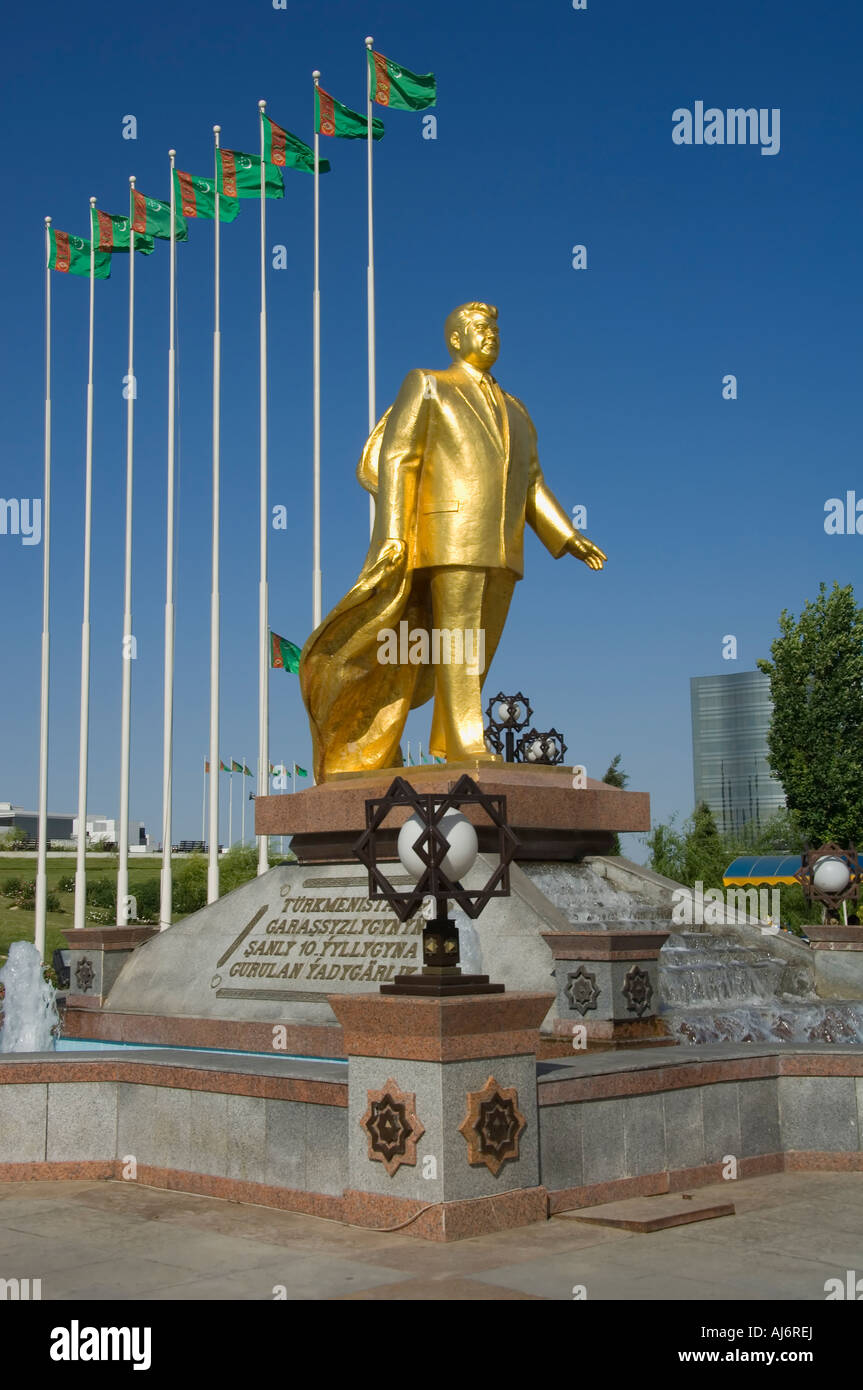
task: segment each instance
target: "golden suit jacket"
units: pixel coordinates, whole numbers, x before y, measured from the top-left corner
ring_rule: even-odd
[[[407,568],[447,565],[505,568],[523,576],[523,534],[526,521],[556,559],[576,530],[545,482],[539,462],[535,429],[523,403],[494,384],[496,410],[476,378],[458,364],[442,371],[414,370],[405,378],[396,401],[376,427],[365,448],[358,469],[359,482],[377,496],[374,545],[395,538],[407,544]]]

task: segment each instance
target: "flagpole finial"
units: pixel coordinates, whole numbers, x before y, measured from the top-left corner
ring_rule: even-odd
[[[52,224],[52,219],[50,216],[46,216],[44,219],[45,226],[48,227]]]
[[[261,112],[265,111],[267,104],[266,100],[259,100],[258,105],[259,109]]]
[[[365,39],[365,44],[368,49],[372,49],[374,41],[372,36],[367,36]]]
[[[216,123],[213,127],[213,133],[217,134],[221,133],[221,126]]]
[[[176,156],[176,150],[172,148],[168,150],[169,157],[173,160]]]
[[[136,183],[136,176],[131,175],[129,178],[130,185],[134,188]]]
[[[317,84],[321,76],[320,70],[314,70],[312,74],[315,84]]]
[[[91,208],[95,208],[97,201],[96,196],[91,196],[89,201]]]

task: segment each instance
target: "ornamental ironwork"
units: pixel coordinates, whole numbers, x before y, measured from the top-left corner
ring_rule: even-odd
[[[520,692],[515,695],[506,695],[501,692],[490,700],[485,712],[488,724],[485,734],[485,742],[491,752],[504,756],[506,762],[519,761],[515,745],[515,734],[526,728],[530,721],[533,711],[528,698]]]
[[[510,896],[509,867],[517,847],[517,839],[506,822],[506,796],[484,794],[468,775],[463,775],[449,792],[419,793],[402,777],[395,778],[386,795],[365,801],[366,830],[354,847],[354,852],[367,869],[369,876],[369,897],[374,900],[386,899],[401,922],[408,921],[431,895],[439,904],[451,898],[472,918],[478,917],[491,898]],[[447,877],[441,866],[451,848],[440,824],[448,814],[465,808],[481,808],[496,833],[496,848],[488,851],[499,860],[481,889],[467,889]],[[401,807],[416,815],[421,827],[412,848],[425,867],[413,888],[406,892],[397,891],[378,864],[379,840],[387,816]]]
[[[561,734],[554,729],[544,732],[532,729],[523,734],[516,747],[517,760],[523,764],[554,765],[563,763],[567,747]]]
[[[861,883],[863,879],[863,865],[853,844],[846,849],[831,842],[816,848],[807,848],[803,855],[801,868],[794,876],[800,883],[805,895],[809,901],[817,900],[836,913],[844,900],[859,900]],[[844,891],[832,892],[818,886],[814,876],[820,861],[826,858],[838,858],[848,867],[849,881]]]

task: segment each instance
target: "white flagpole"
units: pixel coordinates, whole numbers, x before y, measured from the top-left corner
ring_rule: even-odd
[[[242,811],[242,824],[241,841],[244,848],[245,846],[245,827],[246,805],[245,780],[245,771],[246,763],[245,758],[242,761],[243,771],[241,775]]]
[[[220,201],[218,175],[220,125],[214,125],[214,285],[212,456],[211,652],[210,673],[210,722],[209,755],[210,769],[209,800],[208,903],[216,901],[219,896],[219,753],[220,658],[220,382],[221,360],[220,305]]]
[[[43,557],[43,598],[41,652],[40,727],[38,841],[35,905],[35,944],[42,958],[45,953],[47,901],[47,775],[48,753],[49,674],[50,527],[51,465],[51,320],[50,217],[45,217],[46,266],[46,300],[44,442]]]
[[[119,822],[117,897],[117,925],[122,926],[128,923],[128,862],[131,695],[132,627],[132,549],[134,402],[136,386],[134,374],[134,316],[135,234],[133,230],[135,177],[130,175],[129,254],[129,319],[128,342],[126,478],[124,605],[122,660],[121,757],[120,811]]]
[[[229,851],[233,847],[232,830],[232,810],[233,788],[233,759],[231,759],[231,768],[229,774],[229,843],[228,847]]]
[[[313,631],[319,626],[322,618],[321,535],[320,505],[321,441],[321,388],[320,383],[321,365],[320,320],[320,257],[319,136],[316,119],[314,141],[314,278],[313,301],[313,487]],[[316,107],[320,70],[314,70],[313,77],[316,93]]]
[[[373,39],[370,35],[365,40],[367,54],[367,147],[368,189],[368,257],[367,280],[368,316],[368,426],[370,436],[376,424],[376,340],[373,198],[373,142],[372,133],[373,109],[371,83],[371,69],[368,59],[373,50]],[[375,512],[375,497],[369,493],[369,514],[370,536],[374,528]]]
[[[201,839],[202,847],[206,842],[206,816],[207,794],[207,782],[208,774],[206,761],[205,760],[204,770],[202,796],[202,835]]]
[[[176,207],[174,177],[176,151],[171,148],[169,152],[170,166],[170,261],[169,282],[168,433],[166,540],[166,590],[164,634],[163,751],[163,800],[162,837],[163,849],[160,894],[160,931],[168,928],[172,920],[172,791],[174,654],[175,618],[174,583],[175,469],[175,397],[176,383],[175,338],[176,235],[175,222]]]
[[[259,733],[258,796],[267,795],[268,733],[269,629],[268,622],[268,467],[267,360],[266,271],[266,214],[264,140],[264,116],[266,101],[258,102],[260,131],[260,188],[261,198],[260,221],[260,280],[261,300],[260,323],[260,575],[259,598]],[[258,876],[268,871],[268,837],[262,834],[258,839]]]
[[[95,288],[95,238],[92,225],[96,198],[90,197],[91,219],[90,283],[89,290],[89,338],[86,416],[84,542],[83,602],[81,648],[79,750],[78,800],[74,916],[74,929],[84,928],[86,921],[86,850],[87,844],[86,819],[88,780],[90,654],[91,573],[93,424],[94,402],[94,310]]]
[[[296,789],[296,764],[294,761],[292,764],[292,793],[295,793]]]

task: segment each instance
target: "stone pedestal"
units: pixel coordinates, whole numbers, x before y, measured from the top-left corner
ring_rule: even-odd
[[[617,832],[648,830],[650,826],[649,794],[626,791],[588,778],[586,787],[574,788],[572,767],[467,762],[380,770],[373,773],[345,774],[293,795],[261,796],[255,800],[255,834],[292,836],[291,847],[299,862],[312,864],[351,858],[354,844],[366,828],[365,800],[386,794],[394,778],[401,775],[420,792],[447,792],[466,772],[486,794],[507,796],[507,821],[517,838],[516,861],[575,861],[589,854],[607,854]],[[398,829],[411,812],[407,807],[394,811],[379,836],[381,860],[395,860]],[[481,810],[465,806],[463,813],[477,825],[480,851],[496,852],[496,833]]]
[[[571,1037],[582,1028],[587,1042],[600,1042],[605,1045],[630,1047],[637,1043],[675,1045],[658,1013],[658,955],[670,932],[662,930],[615,930],[614,922],[604,926],[588,927],[572,933],[542,933],[553,955],[559,1017],[553,1021],[555,1035]]]
[[[553,1000],[551,994],[511,993],[443,998],[370,995],[330,995],[329,1002],[342,1026],[349,1063],[348,1114],[349,1183],[345,1195],[345,1220],[379,1230],[396,1229],[433,1240],[453,1240],[546,1219],[547,1195],[539,1180],[536,1060],[539,1026]]]
[[[64,933],[70,952],[70,982],[66,1008],[100,1009],[131,953],[140,945],[159,933],[158,927],[146,925],[130,925],[122,927],[112,926],[88,927]]]
[[[812,949],[817,950],[846,951],[863,951],[863,926],[847,925],[840,923],[826,923],[818,925],[802,927],[809,939]]]

